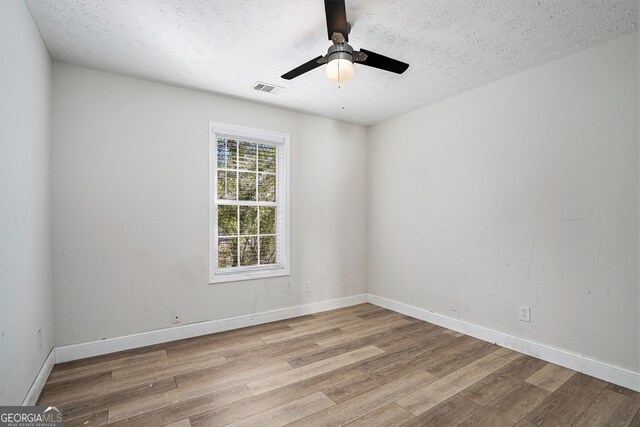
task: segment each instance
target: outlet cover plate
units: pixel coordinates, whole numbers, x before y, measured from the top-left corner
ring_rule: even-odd
[[[180,312],[174,311],[172,314],[172,323],[174,324],[178,324],[182,322],[182,317]]]

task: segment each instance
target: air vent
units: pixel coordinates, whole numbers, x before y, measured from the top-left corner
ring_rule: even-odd
[[[252,89],[256,91],[269,93],[274,94],[276,94],[285,89],[284,87],[279,86],[267,83],[257,81],[252,85]]]

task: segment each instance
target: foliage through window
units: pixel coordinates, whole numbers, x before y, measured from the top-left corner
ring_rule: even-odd
[[[215,228],[213,235],[215,251],[212,258],[214,274],[213,279],[224,277],[228,279],[234,275],[254,274],[265,271],[270,275],[277,275],[277,269],[288,271],[287,259],[286,218],[286,160],[285,143],[289,138],[280,138],[273,141],[257,138],[250,138],[232,134],[220,132],[212,132],[212,154],[215,158],[214,170],[215,194],[214,198],[215,212],[212,224]]]

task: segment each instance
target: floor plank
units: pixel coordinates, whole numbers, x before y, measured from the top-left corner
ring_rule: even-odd
[[[397,402],[399,405],[415,415],[419,415],[443,402],[472,384],[478,381],[508,363],[508,360],[490,354],[436,381],[429,385],[401,398]]]
[[[293,401],[292,401],[277,407],[229,425],[235,427],[245,426],[248,427],[252,426],[259,427],[266,425],[277,427],[286,425],[319,411],[334,405],[335,403],[321,392],[318,392]]]
[[[387,340],[379,340],[376,345],[380,348],[386,351],[405,347],[418,341],[422,341],[429,337],[443,332],[444,329],[435,325],[418,321],[393,328],[388,331],[390,338]]]
[[[109,393],[95,394],[88,394],[69,402],[58,405],[58,400],[54,401],[57,406],[64,406],[64,415],[65,423],[76,419],[90,417],[107,409],[112,406],[131,401],[138,398],[143,398],[151,396],[175,389],[176,385],[173,378],[168,378],[158,382],[137,384],[126,389],[119,389]]]
[[[522,383],[513,388],[493,402],[489,406],[496,414],[502,418],[515,423],[519,422],[528,413],[540,404],[551,392],[532,385],[523,381]]]
[[[204,383],[216,384],[220,386],[227,384],[231,384],[240,380],[248,380],[260,378],[265,371],[272,368],[275,370],[271,374],[291,370],[291,365],[281,359],[307,352],[317,347],[314,345],[306,344],[303,346],[294,346],[279,352],[276,356],[272,354],[264,357],[258,355],[254,355],[250,357],[199,371],[195,371],[175,376],[179,388],[180,387]]]
[[[507,359],[511,360],[515,360],[523,356],[522,353],[517,352],[503,347],[500,348],[494,352],[494,355],[507,358]]]
[[[358,395],[416,371],[417,369],[414,364],[396,363],[387,366],[383,369],[376,371],[367,373],[355,379],[350,379],[334,385],[322,391],[335,402],[339,403]]]
[[[283,373],[291,372],[292,367],[285,361],[281,360],[266,364],[251,367],[251,368],[244,366],[242,370],[226,371],[222,369],[217,374],[205,377],[200,381],[191,376],[184,380],[180,377],[176,377],[179,390],[191,390],[195,393],[215,390],[219,390],[240,384],[247,384],[251,381],[259,381],[260,379]]]
[[[401,397],[434,381],[436,377],[424,371],[418,371],[381,386],[342,402],[330,408],[312,415],[292,424],[292,426],[333,426],[346,424],[391,403]]]
[[[523,356],[477,382],[464,390],[459,394],[483,406],[487,405],[543,367],[547,362],[528,356]]]
[[[618,393],[636,400],[640,401],[640,392],[636,392],[627,388],[613,384],[609,383],[605,389],[613,392]]]
[[[275,390],[269,393],[260,394],[226,406],[201,413],[191,417],[191,421],[194,426],[207,426],[226,425],[263,412],[321,390],[335,383],[355,378],[363,374],[356,369],[348,366],[338,369]]]
[[[388,427],[399,426],[405,423],[414,417],[412,414],[400,407],[393,402],[374,411],[347,424],[346,425],[350,427]]]
[[[602,380],[580,373],[576,373],[558,389],[558,391],[573,396],[593,400],[609,384]]]
[[[153,410],[125,418],[114,420],[109,414],[109,426],[159,426],[173,423],[182,420],[182,419],[236,402],[251,395],[246,386],[243,384],[226,389],[202,395],[193,399],[181,401]]]
[[[439,357],[434,357],[427,360],[420,364],[421,368],[430,373],[439,377],[443,377],[457,370],[482,357],[495,351],[496,345],[482,341],[478,341],[471,344],[458,351],[450,353],[444,353]],[[457,341],[463,338],[459,338]]]
[[[261,379],[246,383],[254,395],[264,393],[302,380],[308,378],[345,366],[350,365],[381,353],[383,351],[374,346],[369,346],[359,349],[310,364],[296,368]]]
[[[461,427],[512,427],[513,423],[504,419],[498,415],[490,408],[485,408],[480,410],[467,419],[458,426]]]
[[[456,338],[442,333],[438,333],[427,338],[421,341],[415,342],[408,346],[395,349],[388,349],[385,353],[361,363],[358,368],[365,372],[369,372],[384,368],[390,365],[405,359],[414,357],[419,360],[426,349],[438,349],[443,352],[445,348],[449,348],[444,345],[451,342],[457,341]],[[432,358],[423,358],[424,363]]]
[[[287,325],[295,330],[312,329],[327,326],[338,327],[356,322],[363,322],[362,318],[353,313],[347,312],[340,314],[335,314],[332,316],[321,319],[315,316],[299,321],[288,322]],[[389,312],[381,312],[382,316],[387,316]]]
[[[416,343],[416,337],[422,335],[416,335],[415,332],[422,332],[421,328],[421,322],[401,326],[386,330],[378,334],[366,336],[330,347],[320,347],[320,351],[315,351],[296,358],[292,358],[287,361],[294,367],[302,366],[359,348],[374,345],[383,350],[387,350],[390,343],[394,342],[399,337],[410,337],[412,343]],[[395,348],[402,347],[395,344]]]
[[[453,427],[458,425],[463,422],[481,409],[481,407],[473,402],[458,395],[456,395],[402,425],[405,427],[436,426],[449,427]]]
[[[174,377],[168,377],[157,381],[120,383],[113,387],[111,383],[101,383],[94,386],[89,391],[83,388],[78,392],[72,389],[68,389],[61,393],[57,394],[50,394],[45,397],[38,400],[38,405],[48,405],[65,406],[65,412],[81,406],[88,405],[92,406],[112,404],[118,400],[126,400],[136,396],[149,395],[170,390],[176,388],[176,383]]]
[[[192,401],[197,398],[204,397],[209,401],[215,400],[217,396],[222,396],[227,397],[233,395],[233,399],[229,401],[224,400],[224,404],[218,405],[220,406],[248,397],[253,396],[243,383],[235,387],[231,387],[222,389],[216,389],[212,387],[205,387],[177,388],[164,393],[154,395],[144,398],[139,398],[117,405],[111,406],[109,410],[109,422],[113,422],[151,412],[157,411],[167,407],[171,407],[184,402]]]
[[[228,359],[238,355],[253,351],[262,351],[267,345],[258,337],[251,337],[246,339],[234,340],[225,344],[219,345],[211,345],[205,344],[201,346],[194,346],[184,347],[186,346],[166,349],[168,362],[178,363],[181,361],[189,360],[211,354],[218,354]]]
[[[110,360],[94,364],[63,370],[53,370],[48,379],[48,384],[53,384],[72,379],[90,376],[99,373],[108,372],[114,369],[133,366],[141,364],[144,365],[155,362],[166,360],[167,356],[165,350],[160,350],[155,352],[142,354],[126,357],[120,359]]]
[[[591,404],[592,400],[556,392],[550,395],[524,418],[537,426],[556,426],[571,425],[584,411]]]
[[[317,341],[318,344],[323,347],[329,347],[367,336],[377,334],[387,329],[411,323],[402,317],[400,317],[381,322],[373,322],[370,324],[365,324],[356,328],[352,328],[347,331],[343,328],[340,329],[345,331],[345,333],[341,335],[326,338]]]
[[[216,354],[206,354],[206,355],[179,361],[179,363],[175,362],[162,361],[159,365],[138,365],[131,367],[120,368],[112,370],[112,381],[126,380],[128,382],[134,380],[142,382],[145,381],[151,381],[157,378],[180,375],[213,367],[225,364],[227,361],[223,356]]]
[[[108,421],[108,409],[103,409],[98,411],[85,413],[79,416],[75,417],[70,417],[67,420],[66,411],[65,407],[64,426],[70,427],[81,426],[102,426],[107,425]]]
[[[628,426],[640,408],[640,401],[634,399],[612,391],[604,390],[578,419],[574,425],[577,427],[587,427],[608,425],[613,426]]]
[[[47,383],[39,397],[39,402],[43,403],[60,400],[65,394],[80,395],[83,393],[90,393],[97,385],[102,387],[111,382],[112,373],[109,371],[83,377],[70,379],[68,380],[51,383]]]
[[[570,378],[575,374],[575,371],[550,363],[549,363],[525,380],[528,383],[551,392],[556,391],[561,386]]]

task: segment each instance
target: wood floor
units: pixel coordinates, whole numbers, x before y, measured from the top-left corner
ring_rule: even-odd
[[[278,426],[291,424],[297,426],[503,426],[640,426],[640,394],[579,373],[424,322],[367,304],[252,327],[55,365],[38,403],[64,406],[65,425],[206,426],[240,425]]]

